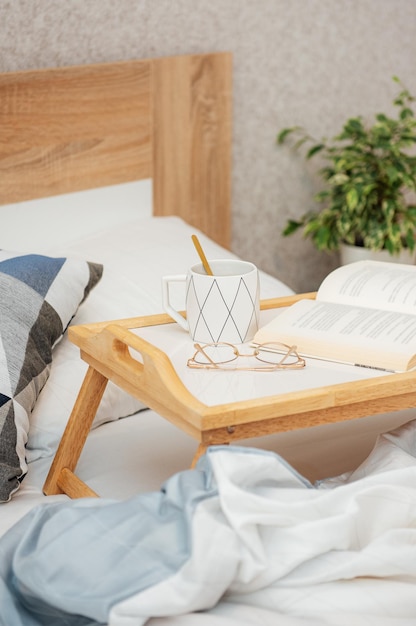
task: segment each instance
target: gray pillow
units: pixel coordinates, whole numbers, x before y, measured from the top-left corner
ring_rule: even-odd
[[[27,470],[25,451],[29,426],[29,419],[37,398],[49,375],[53,348],[62,336],[81,303],[101,278],[103,270],[102,265],[71,258],[55,258],[34,254],[24,254],[0,250],[0,502],[8,501],[19,485]]]

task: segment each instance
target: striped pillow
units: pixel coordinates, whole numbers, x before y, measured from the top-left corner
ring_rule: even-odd
[[[102,265],[69,258],[55,258],[34,254],[24,254],[0,250],[0,502],[8,501],[19,485],[27,470],[25,448],[29,427],[29,419],[37,398],[49,375],[53,348],[62,336],[80,304],[101,278],[103,269]]]

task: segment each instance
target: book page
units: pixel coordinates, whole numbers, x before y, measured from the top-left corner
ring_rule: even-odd
[[[358,261],[338,268],[326,277],[318,290],[317,300],[329,301],[375,308],[382,308],[386,310],[406,312],[416,314],[416,266],[373,261]]]
[[[258,331],[254,339],[254,343],[263,343],[278,341],[296,345],[300,354],[360,365],[396,371],[407,370],[409,361],[416,352],[416,315],[331,303],[309,300],[301,300],[286,309],[273,320]]]

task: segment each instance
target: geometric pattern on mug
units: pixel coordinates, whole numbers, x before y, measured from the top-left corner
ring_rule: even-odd
[[[203,341],[216,343],[222,341],[224,336],[229,341],[243,344],[247,337],[253,335],[257,330],[259,325],[257,315],[256,301],[252,298],[244,278],[240,278],[233,291],[230,291],[230,284],[227,285],[227,298],[222,291],[216,279],[213,280],[208,293],[201,293],[195,284],[192,275],[187,290],[192,292],[198,305],[198,313],[193,321],[189,320],[191,337],[207,337]]]

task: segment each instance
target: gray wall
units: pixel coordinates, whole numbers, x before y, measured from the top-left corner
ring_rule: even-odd
[[[397,74],[415,94],[416,90],[416,0],[0,0],[0,71],[27,69],[186,53],[231,50],[234,56],[233,251],[286,282],[297,291],[315,289],[327,271],[337,263],[337,259],[315,251],[301,236],[282,238],[281,230],[288,216],[293,217],[314,206],[311,197],[317,181],[311,166],[275,144],[276,133],[284,126],[302,123],[315,137],[336,135],[346,117],[359,114],[370,115],[377,111],[389,111],[395,91],[391,76]]]

